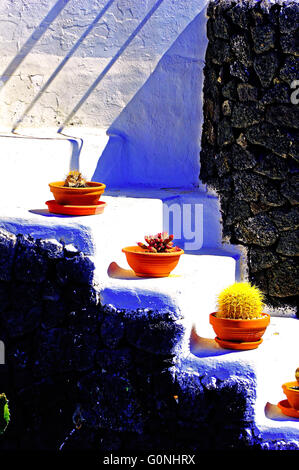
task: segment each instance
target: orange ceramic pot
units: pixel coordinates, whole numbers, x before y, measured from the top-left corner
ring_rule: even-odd
[[[55,200],[51,200],[46,202],[49,212],[56,214],[68,215],[73,216],[82,216],[99,214],[103,213],[104,210],[107,204],[102,201],[98,201],[98,203],[94,205],[68,205],[58,204]]]
[[[138,246],[130,246],[122,249],[126,256],[128,264],[133,270],[137,276],[142,277],[165,277],[169,276],[170,272],[176,267],[179,261],[180,257],[184,252],[182,249],[180,251],[169,253],[154,253],[146,252]]]
[[[237,343],[243,343],[241,348],[241,344],[239,349],[246,349],[243,344],[248,342],[248,349],[252,349],[249,344],[255,342],[257,346],[261,343],[261,339],[270,321],[270,315],[263,312],[263,317],[256,319],[251,319],[247,320],[241,319],[217,318],[215,312],[210,314],[209,319],[218,339],[222,340],[228,343],[231,342],[234,349],[238,349]]]
[[[94,182],[87,182],[88,187],[82,188],[78,188],[64,187],[64,181],[60,181],[58,182],[54,182],[49,184],[50,189],[53,194],[55,199],[58,204],[71,205],[83,205],[87,206],[97,204],[106,187],[106,185],[102,183]]]
[[[299,410],[299,385],[297,381],[291,381],[293,382],[288,382],[283,384],[282,387],[283,391],[287,397],[289,403],[293,409]],[[291,387],[297,387],[297,389],[293,388]]]

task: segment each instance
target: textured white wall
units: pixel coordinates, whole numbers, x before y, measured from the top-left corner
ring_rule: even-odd
[[[70,126],[93,130],[94,134],[105,129],[111,137],[96,175],[114,186],[125,184],[168,186],[189,186],[197,183],[199,146],[201,126],[201,93],[203,60],[206,44],[204,7],[208,0],[0,0],[0,127],[11,129],[17,127],[20,133],[25,128],[55,128],[70,132]],[[111,154],[115,155],[113,170],[111,176]]]

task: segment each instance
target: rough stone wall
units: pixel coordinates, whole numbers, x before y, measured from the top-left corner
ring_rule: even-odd
[[[10,398],[11,422],[0,442],[0,450],[73,450],[156,452],[160,450],[175,451],[195,451],[217,449],[260,447],[270,444],[261,441],[253,423],[253,406],[255,399],[250,379],[233,376],[222,380],[184,365],[183,350],[186,334],[183,319],[173,312],[151,311],[145,307],[135,311],[120,311],[111,306],[101,306],[97,289],[93,280],[93,264],[89,258],[74,248],[52,240],[36,240],[22,235],[16,236],[0,230],[0,338],[5,344],[5,365],[0,365],[0,389]],[[298,448],[298,444],[279,441],[270,447]]]
[[[206,53],[204,92],[204,122],[202,140],[200,179],[218,192],[220,198],[223,228],[223,238],[233,244],[241,244],[248,248],[248,267],[250,280],[259,287],[266,296],[267,303],[276,308],[284,306],[295,308],[299,291],[299,280],[297,263],[299,215],[298,210],[298,149],[299,107],[291,101],[295,79],[299,81],[299,51],[298,46],[299,4],[294,1],[251,1],[216,0],[209,2],[207,30],[209,42]]]

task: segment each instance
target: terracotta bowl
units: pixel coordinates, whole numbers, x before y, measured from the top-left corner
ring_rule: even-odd
[[[260,340],[264,333],[270,321],[270,314],[263,313],[263,318],[245,320],[241,319],[237,319],[221,318],[216,317],[216,312],[213,313],[211,313],[209,317],[210,323],[212,325],[217,337],[223,340],[233,341],[238,342],[255,342]]]
[[[180,257],[185,251],[181,250],[176,252],[168,253],[154,253],[146,252],[138,246],[130,246],[122,249],[126,256],[128,264],[133,270],[137,276],[142,277],[167,277],[171,272],[177,265],[179,261]]]
[[[283,384],[282,387],[283,391],[287,397],[288,401],[292,408],[299,410],[299,388],[297,390],[290,388],[293,387],[299,387],[298,381],[291,381],[293,382],[288,382]]]
[[[58,182],[54,182],[49,184],[50,190],[52,192],[55,199],[58,204],[71,205],[90,205],[97,204],[106,187],[106,185],[102,183],[94,182],[87,182],[88,187],[82,188],[77,188],[63,187],[64,183],[62,180]]]

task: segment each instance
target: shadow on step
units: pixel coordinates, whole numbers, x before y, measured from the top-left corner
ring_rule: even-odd
[[[143,280],[151,278],[149,277],[144,278],[136,275],[133,270],[121,268],[116,262],[112,262],[109,266],[107,272],[109,277],[111,278],[127,280]],[[168,277],[174,278],[175,277],[181,277],[180,275],[170,274]]]
[[[53,217],[66,218],[70,218],[77,217],[79,216],[68,215],[64,215],[60,214],[50,213],[48,209],[32,209],[27,212],[47,217]]]
[[[265,407],[265,414],[267,418],[272,420],[279,421],[291,421],[298,422],[298,418],[294,418],[289,416],[284,415],[278,406],[267,402],[266,406]]]
[[[136,276],[133,270],[129,270],[121,268],[116,262],[112,262],[109,266],[108,269],[107,274],[108,272],[109,277],[118,279],[129,280],[139,280],[143,279],[137,276]]]
[[[239,352],[241,351],[238,351],[224,349],[219,346],[214,339],[209,338],[205,338],[198,336],[194,327],[193,327],[191,332],[190,341],[190,349],[191,353],[198,357],[207,357],[224,355]]]

